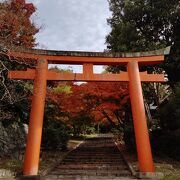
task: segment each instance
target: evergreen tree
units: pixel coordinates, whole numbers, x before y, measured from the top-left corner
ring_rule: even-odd
[[[107,36],[106,41],[108,49],[113,52],[124,52],[128,51],[132,52],[139,51],[146,51],[158,49],[163,48],[167,46],[172,46],[170,56],[166,60],[161,67],[165,70],[168,75],[169,80],[172,86],[173,85],[180,80],[180,34],[179,36],[180,28],[180,0],[157,0],[159,1],[153,0],[109,0],[110,10],[112,13],[112,17],[108,19],[108,23],[112,29],[109,35]],[[107,70],[114,71],[118,71],[119,67],[112,68],[111,67]]]

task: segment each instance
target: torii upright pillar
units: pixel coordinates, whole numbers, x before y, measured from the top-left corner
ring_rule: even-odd
[[[47,77],[48,65],[47,60],[39,60],[37,66],[35,74],[34,88],[32,102],[30,118],[28,136],[24,162],[23,175],[26,176],[30,176],[37,175],[38,171],[39,162],[40,150],[42,133],[43,121],[44,113],[44,109],[46,93]]]
[[[147,124],[145,112],[143,97],[142,90],[140,75],[138,64],[139,63],[135,61],[133,62],[129,62],[128,65],[129,85],[130,98],[131,102],[131,106],[133,118],[134,129],[135,133],[136,145],[139,163],[139,166],[140,172],[154,172],[154,167],[151,149]]]

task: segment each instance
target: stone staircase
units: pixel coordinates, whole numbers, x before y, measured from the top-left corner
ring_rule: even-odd
[[[123,179],[121,180],[135,179],[131,174],[128,167],[124,161],[118,149],[113,141],[111,137],[100,137],[96,138],[91,138],[86,140],[76,149],[70,152],[63,161],[56,166],[46,177],[46,180],[52,180],[56,179],[63,180],[115,180]]]

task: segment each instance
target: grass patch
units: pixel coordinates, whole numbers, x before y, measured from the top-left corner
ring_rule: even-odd
[[[180,178],[180,176],[172,175],[168,175],[166,176],[165,176],[163,180],[179,180]]]
[[[12,171],[13,172],[17,172],[17,173],[22,171],[23,164],[22,161],[13,159],[3,159],[5,160],[1,160],[0,169],[7,169]]]
[[[164,175],[164,179],[162,180],[180,180],[180,169],[179,162],[175,161],[174,161],[168,157],[165,157],[165,155],[161,161],[160,159],[160,162],[155,163],[157,173],[158,172],[162,172]],[[163,163],[162,161],[163,159]]]

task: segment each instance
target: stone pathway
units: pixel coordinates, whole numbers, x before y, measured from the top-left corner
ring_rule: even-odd
[[[113,141],[110,137],[99,137],[97,138],[92,138],[88,139],[82,143],[79,147],[68,154],[64,160],[60,163],[46,176],[46,180],[103,180],[126,180],[135,179],[131,174],[118,149]]]

